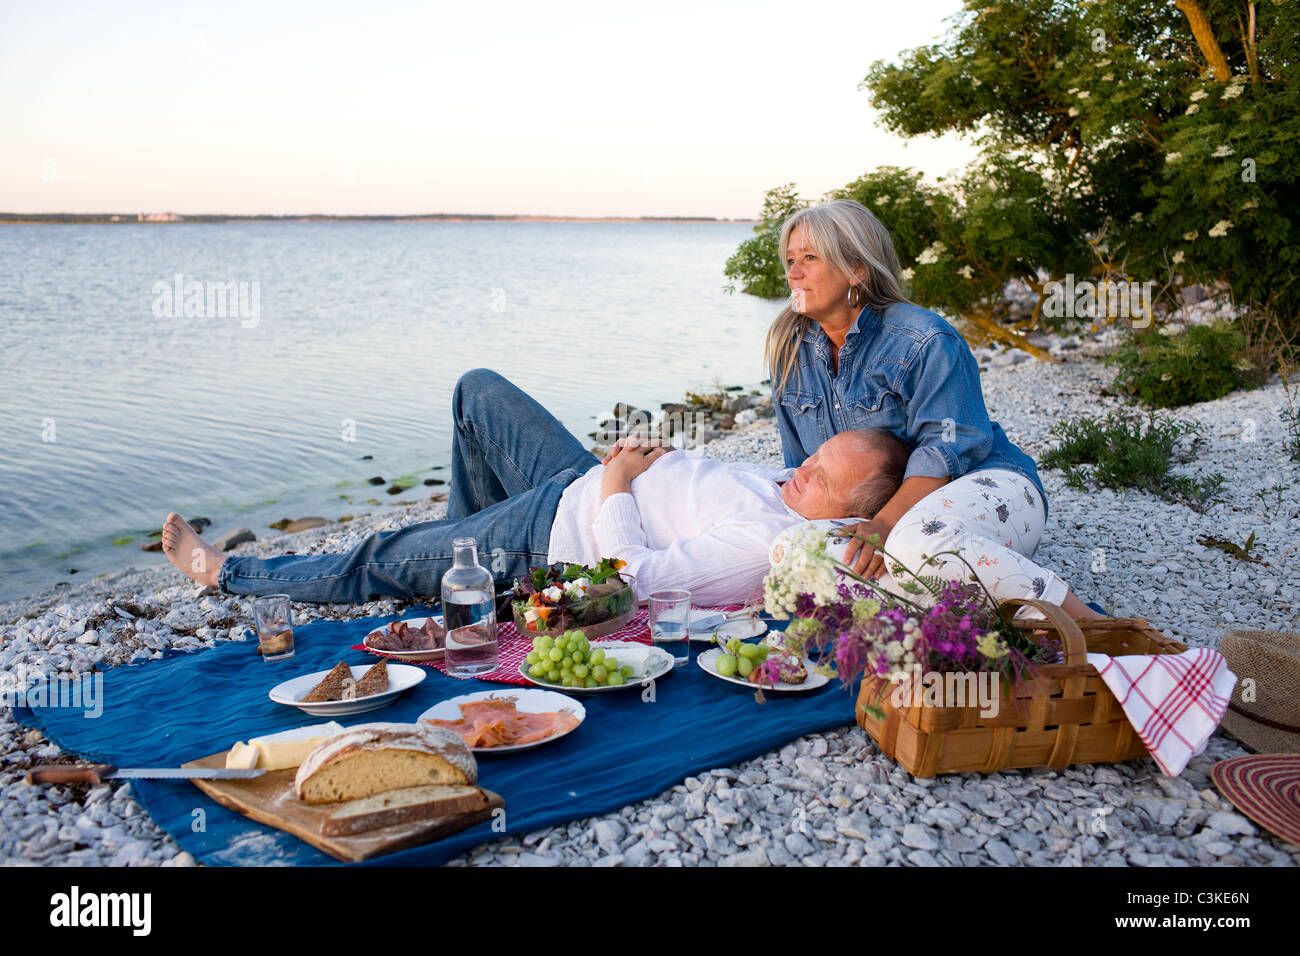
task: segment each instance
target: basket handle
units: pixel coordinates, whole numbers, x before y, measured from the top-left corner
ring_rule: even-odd
[[[999,610],[1005,612],[1013,610],[1018,607],[1032,607],[1042,612],[1048,621],[1055,626],[1063,641],[1065,652],[1065,665],[1086,665],[1087,644],[1083,634],[1076,621],[1068,615],[1057,605],[1035,599],[1021,598],[1009,598],[1000,603]],[[1014,615],[1003,613],[1004,620],[1011,624]],[[1018,624],[1028,630],[1027,626]]]

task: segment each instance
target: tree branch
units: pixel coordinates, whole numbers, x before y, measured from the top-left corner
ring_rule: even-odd
[[[1231,75],[1226,59],[1214,35],[1211,25],[1197,0],[1175,0],[1176,7],[1185,14],[1197,43],[1207,63],[1213,71],[1216,81],[1227,82]]]

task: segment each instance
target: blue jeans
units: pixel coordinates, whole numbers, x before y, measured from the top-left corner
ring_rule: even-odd
[[[220,568],[218,586],[224,593],[254,595],[284,593],[297,602],[362,603],[383,595],[439,600],[442,576],[452,566],[454,538],[475,537],[480,561],[498,582],[510,582],[547,561],[550,533],[564,488],[599,462],[542,406],[494,371],[476,368],[459,378],[453,396],[454,436],[450,494],[446,519],[428,521],[373,535],[349,552],[313,555],[287,555],[273,558],[227,557]]]

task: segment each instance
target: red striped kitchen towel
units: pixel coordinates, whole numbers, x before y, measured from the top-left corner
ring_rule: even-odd
[[[1179,654],[1110,657],[1106,655],[1091,653],[1086,656],[1122,706],[1127,717],[1163,772],[1171,777],[1180,774],[1192,757],[1202,752],[1226,710],[1237,679],[1219,651],[1207,648],[1195,648]]]

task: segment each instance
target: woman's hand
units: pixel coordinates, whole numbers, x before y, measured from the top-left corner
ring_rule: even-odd
[[[615,455],[602,476],[602,500],[619,493],[630,493],[633,479],[648,470],[655,461],[674,450],[660,445],[651,447],[629,444],[620,449]]]
[[[882,547],[892,528],[877,518],[839,529],[836,533],[840,537],[854,535],[848,542],[843,563],[860,576],[869,579],[878,579],[884,571],[884,555],[871,543],[873,535],[878,535],[878,544]]]

